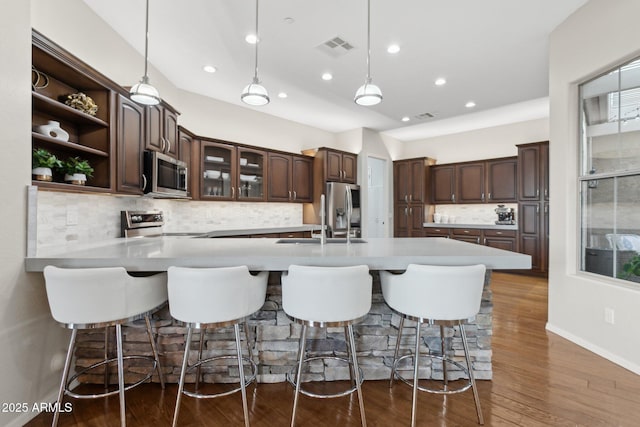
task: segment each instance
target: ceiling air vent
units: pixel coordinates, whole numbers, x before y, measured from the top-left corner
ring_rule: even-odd
[[[340,57],[344,55],[354,48],[354,46],[340,37],[337,36],[317,46],[317,49],[333,57]]]
[[[430,119],[435,117],[435,113],[424,112],[426,113],[422,113],[415,116],[416,119],[421,120]]]

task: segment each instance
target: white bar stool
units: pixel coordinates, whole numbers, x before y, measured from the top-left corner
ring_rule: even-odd
[[[391,387],[395,375],[413,388],[411,425],[415,427],[416,415],[417,390],[440,394],[460,393],[472,388],[479,424],[484,424],[482,412],[470,358],[466,334],[463,323],[477,315],[480,309],[486,269],[484,265],[458,266],[438,266],[410,264],[403,274],[394,274],[384,271],[380,272],[381,284],[384,298],[387,304],[402,315],[398,333],[390,382]],[[441,390],[420,386],[418,378],[420,338],[420,326],[424,323],[440,326],[442,356],[429,355],[425,356],[442,361],[444,386]],[[403,359],[412,357],[411,354],[398,358],[399,347],[405,318],[417,321],[413,381],[407,380],[397,371],[398,363]],[[444,349],[444,326],[458,326],[460,330],[467,367],[446,357]],[[463,371],[468,376],[468,382],[462,387],[452,390],[448,385],[446,363],[451,363]]]
[[[249,427],[249,421],[246,388],[256,377],[257,367],[252,359],[251,348],[247,341],[250,357],[243,357],[242,353],[239,324],[245,322],[245,333],[248,342],[248,327],[246,329],[246,318],[261,309],[265,301],[268,276],[268,272],[262,272],[255,276],[250,273],[247,266],[219,268],[194,268],[172,267],[168,268],[168,288],[170,312],[173,318],[187,325],[187,335],[173,421],[173,426],[177,425],[182,394],[196,398],[212,398],[229,395],[241,390],[245,425]],[[199,380],[200,367],[204,364],[221,359],[237,358],[239,373],[239,387],[229,391],[213,394],[198,393],[197,388],[194,392],[183,390],[186,372],[194,369],[198,370],[196,385]],[[209,327],[224,327],[234,325],[237,356],[218,356],[202,359],[202,336]],[[200,351],[197,362],[188,367],[188,361],[193,329],[201,329]],[[243,360],[251,365],[251,375],[245,379]]]
[[[292,265],[287,272],[282,273],[282,304],[284,312],[294,321],[302,325],[297,362],[297,366],[286,376],[295,389],[291,421],[291,427],[295,425],[296,411],[299,393],[312,397],[329,398],[345,396],[357,390],[362,426],[366,426],[366,420],[361,385],[364,378],[358,364],[353,329],[353,325],[363,319],[370,310],[372,294],[372,278],[366,265],[343,267],[321,267]],[[336,394],[316,394],[303,389],[301,383],[302,366],[306,362],[326,357],[305,357],[305,351],[307,328],[311,327],[345,327],[345,334],[348,338],[347,343],[347,351],[351,356],[351,360],[334,357],[329,358],[346,361],[349,365],[354,385],[351,389]]]
[[[121,426],[126,426],[125,397],[124,392],[151,378],[156,369],[164,389],[164,379],[150,322],[149,315],[158,310],[167,303],[166,273],[143,277],[131,277],[123,267],[70,269],[46,266],[44,272],[48,300],[52,315],[55,320],[72,331],[57,400],[59,408],[65,394],[75,398],[83,399],[104,397],[119,394]],[[105,347],[105,359],[82,370],[68,379],[77,333],[79,329],[105,328],[105,338],[108,326],[116,326],[117,358],[108,358]],[[117,361],[118,377],[118,389],[98,394],[78,394],[68,388],[76,379],[86,372],[99,366],[105,366],[105,380],[108,374],[108,364]],[[153,357],[134,355],[124,356],[121,326],[127,322],[145,318],[147,330],[153,353]],[[123,360],[142,359],[153,361],[153,367],[147,375],[139,381],[125,388]],[[52,425],[56,427],[59,417],[59,412],[55,411]]]

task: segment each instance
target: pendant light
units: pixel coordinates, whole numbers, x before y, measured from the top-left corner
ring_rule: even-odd
[[[130,91],[130,98],[135,102],[145,105],[157,105],[161,100],[159,93],[155,87],[149,84],[148,69],[148,37],[149,15],[149,0],[146,0],[146,11],[145,34],[145,64],[144,75],[138,84],[133,86]]]
[[[367,74],[365,82],[357,91],[354,98],[356,104],[364,106],[372,106],[381,102],[383,98],[380,88],[372,82],[370,71],[370,0],[367,0]]]
[[[251,83],[245,87],[241,95],[241,100],[248,105],[257,106],[267,105],[270,101],[268,93],[265,87],[261,85],[258,76],[258,46],[259,42],[258,29],[258,0],[256,0],[256,16],[255,33],[256,37],[255,50],[255,62],[254,77]]]

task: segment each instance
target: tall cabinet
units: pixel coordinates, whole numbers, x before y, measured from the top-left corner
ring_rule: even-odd
[[[424,237],[423,225],[431,209],[431,205],[427,201],[427,189],[430,188],[429,183],[430,174],[429,167],[434,164],[435,160],[428,158],[418,158],[396,161],[394,163],[394,237]]]
[[[532,259],[532,272],[545,275],[548,271],[549,177],[549,168],[548,141],[518,145],[518,212],[519,234],[519,252],[530,255]]]

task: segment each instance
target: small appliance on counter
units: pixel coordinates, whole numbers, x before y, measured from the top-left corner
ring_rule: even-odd
[[[495,222],[495,224],[511,225],[516,223],[515,218],[515,210],[512,208],[508,208],[500,204],[495,210],[498,218]]]
[[[157,237],[163,235],[163,231],[164,219],[162,211],[121,211],[121,237]]]

